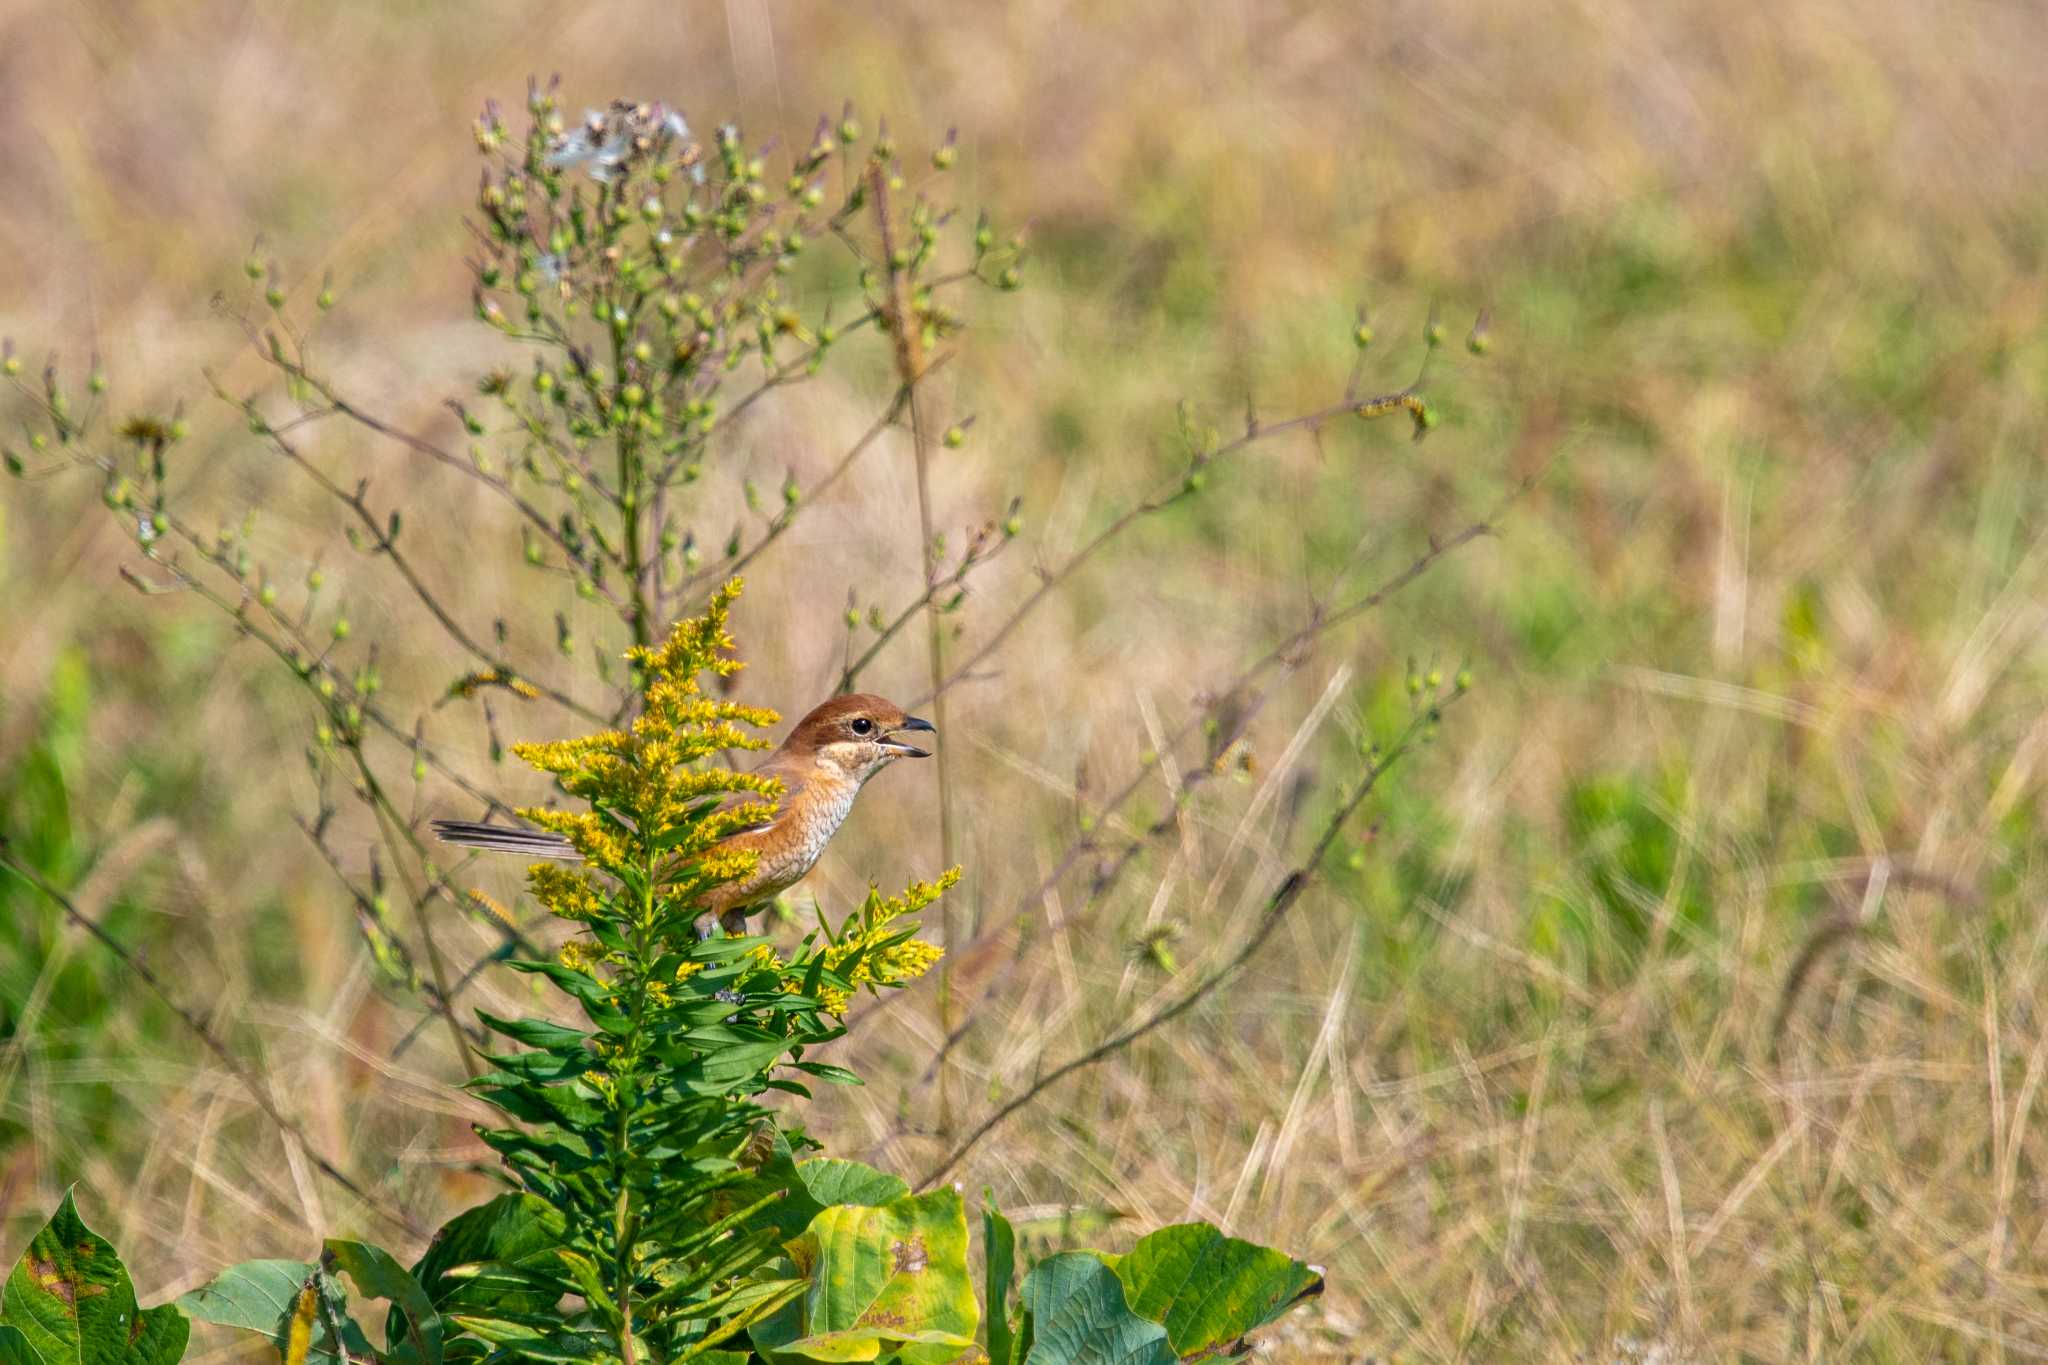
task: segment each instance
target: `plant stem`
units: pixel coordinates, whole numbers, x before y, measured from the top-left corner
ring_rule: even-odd
[[[895,357],[910,417],[920,526],[920,565],[924,580],[930,686],[934,695],[934,725],[942,735],[949,729],[944,689],[943,630],[936,589],[939,569],[929,483],[928,445],[919,385],[924,370],[914,315],[910,306],[908,270],[899,267],[889,203],[888,173],[881,162],[873,161],[867,173],[877,219],[890,296],[887,309]],[[940,1037],[950,1036],[954,1022],[951,951],[959,941],[954,903],[950,897],[941,906],[942,936],[949,955],[940,960],[938,998]],[[955,866],[955,843],[950,775],[949,745],[941,743],[937,753],[941,868]],[[939,1131],[951,1131],[950,1067],[939,1068]]]
[[[642,499],[636,467],[636,441],[634,424],[630,420],[618,427],[617,442],[618,466],[618,492],[623,523],[623,551],[627,575],[632,637],[635,645],[644,649],[651,643],[653,626],[646,588],[646,568],[642,559]],[[625,355],[622,347],[621,330],[607,315],[607,323],[612,340],[612,374],[615,381],[623,381]]]

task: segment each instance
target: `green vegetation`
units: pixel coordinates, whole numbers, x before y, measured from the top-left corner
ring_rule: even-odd
[[[910,196],[954,124],[952,251],[988,207],[998,247],[1021,236],[1023,289],[963,289],[924,413],[927,480],[947,576],[983,525],[1000,544],[941,623],[945,659],[968,660],[1086,539],[1190,472],[1177,406],[1228,442],[1250,402],[1267,421],[1315,410],[1341,392],[1364,305],[1368,388],[1409,380],[1433,309],[1446,331],[1425,388],[1440,425],[1336,422],[1259,442],[1086,561],[948,695],[952,849],[931,780],[877,787],[768,936],[785,949],[882,886],[965,868],[928,930],[952,975],[858,1006],[828,1056],[868,1084],[819,1088],[804,1123],[828,1152],[919,1180],[1004,1105],[1030,1097],[948,1172],[1011,1214],[1019,1268],[1198,1219],[1326,1266],[1327,1292],[1259,1333],[1282,1359],[2019,1359],[2043,1349],[2042,869],[2039,600],[2048,353],[2043,247],[2036,27],[1994,6],[1951,24],[1896,3],[1739,14],[1710,5],[1203,13],[1147,1],[1077,22],[928,8],[890,25],[851,10],[747,23],[633,0],[592,19],[287,12],[261,22],[203,0],[192,35],[148,7],[127,27],[55,23],[10,29],[19,116],[1,127],[0,312],[30,385],[57,351],[83,407],[96,348],[117,410],[170,411],[200,366],[282,423],[297,414],[276,371],[200,299],[267,322],[271,265],[327,376],[397,428],[466,459],[458,396],[500,471],[519,453],[477,381],[459,217],[476,205],[476,171],[443,134],[480,91],[559,65],[582,103],[623,88],[741,109],[778,170],[843,96],[889,110]],[[559,945],[512,868],[454,865],[430,918],[348,782],[307,765],[326,704],[190,599],[121,592],[117,566],[155,573],[86,487],[51,478],[0,495],[0,835],[183,991],[314,1141],[286,1137],[220,1062],[42,894],[4,870],[8,1248],[24,1246],[72,1180],[155,1303],[248,1256],[310,1257],[309,1229],[421,1255],[430,1228],[494,1195],[458,1043],[433,1002],[421,928],[437,934],[462,1004],[515,1019],[536,1006],[482,890],[543,953]],[[749,665],[731,699],[791,710],[831,687],[927,590],[912,438],[899,420],[830,488],[820,484],[901,388],[888,346],[854,336],[821,374],[728,420],[679,535],[711,585],[772,526],[794,473],[798,514],[746,568]],[[398,721],[386,782],[402,817],[477,813],[439,769],[411,785],[412,723],[454,774],[514,806],[550,799],[506,746],[594,727],[500,686],[440,701],[476,665],[339,531],[329,501],[223,406],[190,400],[172,488],[206,541],[259,507],[252,545],[293,621],[317,567],[316,649],[340,599]],[[457,472],[330,417],[287,433],[347,491],[360,479],[472,637],[607,716],[593,661],[623,655],[625,628]],[[1441,737],[1390,774],[1253,959],[1175,1018],[1042,1091],[1039,1080],[1172,1005],[1232,955],[1361,762],[1406,723],[1408,673],[1474,679]],[[1236,692],[1230,685],[1324,605],[1365,594],[1533,479],[1489,535]],[[875,297],[821,233],[783,281],[812,331]],[[914,610],[859,682],[906,702],[931,689],[925,616]],[[408,1230],[305,1167],[306,1150],[333,1157],[378,1204],[420,1211]],[[307,850],[326,792],[326,843],[381,922]],[[63,991],[24,1011],[64,937]],[[526,382],[532,350],[487,357]],[[1461,344],[1483,308],[1489,354]],[[377,924],[403,957],[363,951]]]

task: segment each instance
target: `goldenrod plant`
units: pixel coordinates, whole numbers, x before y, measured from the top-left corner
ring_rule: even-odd
[[[767,1098],[807,1096],[806,1081],[858,1082],[814,1052],[840,1035],[855,992],[896,988],[924,974],[941,956],[910,920],[957,882],[957,869],[888,898],[875,891],[840,925],[821,924],[786,955],[766,939],[701,930],[704,893],[750,872],[752,855],[718,852],[719,840],[763,814],[779,793],[774,783],[717,764],[720,754],[765,746],[749,730],[773,724],[774,713],[707,695],[700,680],[737,671],[727,616],[741,584],[732,580],[658,646],[633,649],[643,705],[627,727],[514,749],[583,807],[520,812],[577,843],[583,865],[536,864],[528,874],[532,896],[577,931],[552,958],[508,963],[550,984],[575,1018],[477,1016],[501,1044],[469,1086],[504,1117],[477,1133],[499,1156],[507,1192],[448,1221],[410,1268],[375,1244],[329,1238],[317,1262],[251,1261],[226,1270],[205,1287],[141,1315],[112,1247],[85,1230],[69,1200],[23,1258],[0,1306],[0,1347],[13,1363],[111,1357],[165,1365],[181,1356],[191,1316],[272,1336],[286,1365],[369,1360],[395,1365],[521,1360],[602,1362],[884,1360],[924,1365],[974,1358],[1011,1362],[1174,1361],[1214,1355],[1322,1286],[1316,1269],[1195,1224],[1160,1230],[1122,1257],[1063,1252],[1032,1269],[1012,1310],[1015,1237],[990,1200],[984,1210],[984,1307],[975,1298],[965,1206],[955,1188],[913,1194],[901,1180],[856,1162],[795,1155],[812,1144]],[[390,1301],[379,1345],[354,1310]]]
[[[414,429],[315,362],[334,288],[296,299],[275,264],[251,254],[245,303],[222,302],[272,382],[254,391],[211,377],[241,431],[317,490],[362,562],[360,576],[266,562],[253,510],[210,526],[182,472],[195,443],[182,410],[116,418],[99,364],[74,396],[53,361],[35,377],[9,344],[0,362],[26,416],[5,468],[23,479],[86,472],[140,555],[122,574],[139,591],[202,600],[283,664],[309,703],[315,804],[300,826],[345,893],[381,986],[419,1015],[399,1054],[431,1027],[494,1119],[477,1127],[504,1190],[432,1231],[410,1211],[416,1190],[368,1180],[314,1139],[220,1029],[37,869],[0,846],[0,861],[118,956],[216,1057],[319,1176],[353,1200],[347,1219],[388,1225],[423,1253],[411,1259],[360,1238],[323,1237],[316,1259],[248,1261],[139,1318],[112,1248],[86,1234],[69,1202],[24,1258],[0,1306],[0,1365],[71,1357],[176,1360],[189,1316],[268,1335],[288,1365],[849,1360],[1057,1365],[1212,1358],[1322,1286],[1317,1269],[1195,1223],[1154,1231],[1122,1257],[1061,1249],[1035,1263],[986,1197],[977,1298],[965,1201],[945,1180],[980,1139],[1044,1090],[1191,1010],[1239,971],[1287,913],[1377,779],[1462,688],[1412,688],[1411,723],[1342,793],[1311,857],[1283,877],[1248,934],[1178,990],[971,1125],[953,1123],[945,1048],[934,1058],[934,1132],[957,1146],[916,1182],[817,1152],[799,1117],[809,1084],[858,1082],[819,1051],[844,1033],[858,999],[935,973],[942,1034],[961,1029],[943,974],[966,926],[949,921],[927,942],[916,920],[958,882],[958,868],[831,913],[800,937],[788,910],[760,938],[720,932],[704,898],[753,866],[719,842],[772,809],[779,784],[734,766],[776,714],[731,698],[737,579],[887,432],[907,427],[917,467],[921,588],[897,608],[847,599],[843,692],[914,622],[925,621],[934,707],[1115,538],[1200,496],[1214,472],[1256,442],[1341,422],[1406,415],[1418,439],[1438,421],[1417,387],[1367,392],[1361,320],[1349,379],[1325,407],[1221,433],[1184,409],[1167,480],[1040,565],[1036,587],[969,646],[957,618],[978,573],[1024,529],[1013,501],[951,540],[933,521],[925,468],[933,447],[960,448],[972,418],[939,423],[921,395],[964,321],[952,300],[966,286],[1020,287],[1025,243],[943,203],[951,140],[913,177],[886,129],[830,118],[777,169],[729,123],[701,141],[669,105],[620,101],[571,121],[552,87],[532,87],[523,134],[488,107],[473,129],[485,165],[470,222],[474,315],[520,363],[493,363],[451,407],[459,436]],[[861,331],[879,336],[891,382],[869,426],[808,483],[792,471],[769,496],[731,468],[731,419],[808,378]],[[1203,751],[1174,786],[1176,805],[1243,759],[1250,717],[1315,643],[1491,528],[1485,520],[1440,538],[1382,588],[1328,603],[1198,706],[1101,809],[1109,816],[1185,748]],[[320,431],[384,442],[496,504],[532,584],[516,618],[482,625],[433,571],[451,543],[471,551],[469,522],[347,469]],[[422,836],[426,813],[460,803],[566,836],[582,861],[535,866],[519,907],[463,882],[455,856]],[[551,803],[513,808],[498,777],[462,761],[456,727],[495,764],[513,755],[553,780]],[[522,973],[552,1002],[518,1018],[473,1008],[465,990],[485,972]],[[1121,849],[1098,843],[1090,815],[1060,869],[1099,852],[1095,897],[1175,821],[1160,819]],[[738,484],[748,516],[726,536],[709,533],[707,487]],[[496,945],[466,966],[442,946],[458,912]],[[335,598],[383,575],[392,590],[362,619]],[[941,830],[951,830],[943,751],[937,771]],[[421,688],[425,659],[460,661]],[[511,730],[577,737],[505,744]]]

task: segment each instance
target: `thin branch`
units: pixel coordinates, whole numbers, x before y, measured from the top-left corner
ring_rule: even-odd
[[[937,730],[943,735],[949,729],[944,691],[943,624],[935,598],[938,573],[935,529],[929,474],[929,447],[920,387],[926,375],[920,329],[910,298],[911,273],[907,257],[898,255],[890,207],[889,173],[880,159],[874,159],[866,169],[886,272],[889,328],[898,374],[909,408],[920,533],[919,568],[926,587],[922,602],[927,622],[928,661]],[[936,761],[939,810],[940,867],[955,866],[956,843],[951,781],[951,744],[940,744]],[[954,1023],[951,961],[942,958],[938,993],[941,1035],[951,1033]],[[950,1076],[942,1065],[939,1077],[939,1121],[942,1132],[951,1127]],[[941,904],[942,935],[949,946],[958,940],[958,922],[951,898]]]
[[[941,578],[927,580],[926,588],[880,631],[865,651],[856,658],[850,657],[843,669],[838,690],[843,693],[852,691],[857,678],[894,638],[926,607],[947,590],[961,587],[973,570],[999,553],[1007,539],[988,546],[996,528],[989,524],[977,530],[953,572]]]
[[[1051,1088],[1073,1074],[1104,1061],[1192,1009],[1250,961],[1314,879],[1325,856],[1355,812],[1375,788],[1379,779],[1404,755],[1440,709],[1455,699],[1455,694],[1435,698],[1417,712],[1394,745],[1370,766],[1354,791],[1340,803],[1306,858],[1283,878],[1269,897],[1260,918],[1230,957],[1209,972],[1181,996],[1044,1075],[984,1119],[946,1157],[921,1177],[915,1188],[925,1190],[946,1176],[984,1137]]]
[[[0,843],[0,866],[5,866],[65,911],[70,920],[93,936],[160,999],[232,1074],[264,1114],[287,1137],[298,1144],[317,1169],[384,1220],[416,1237],[425,1231],[408,1216],[385,1207],[361,1185],[316,1148],[302,1126],[281,1111],[260,1078],[241,1061],[199,1015],[178,1001],[162,978],[99,923],[73,903],[67,895],[13,855],[4,843]]]
[[[742,570],[776,541],[793,523],[802,504],[795,508],[787,508],[772,521],[768,531],[752,546],[736,557],[702,569],[683,581],[675,590],[678,595],[686,594],[716,579],[722,579]],[[814,499],[830,489],[845,475],[857,459],[898,419],[908,402],[908,389],[900,389],[883,413],[845,453],[823,479],[806,491],[806,502]]]
[[[305,473],[320,488],[352,511],[373,539],[376,551],[389,559],[413,593],[455,643],[489,669],[512,676],[520,676],[512,666],[477,642],[453,617],[399,549],[386,524],[380,524],[364,498],[362,484],[351,494],[326,474],[276,428],[266,428],[272,445]],[[603,722],[603,715],[551,685],[521,678],[547,698],[585,720]],[[224,401],[237,402],[216,388]]]
[[[932,693],[912,704],[921,705],[965,680],[986,659],[999,649],[1025,620],[1079,569],[1133,525],[1195,494],[1198,474],[1210,464],[1234,454],[1256,442],[1300,429],[1313,429],[1342,416],[1372,418],[1403,410],[1420,419],[1423,403],[1412,385],[1392,393],[1361,399],[1348,392],[1342,403],[1265,426],[1250,418],[1243,434],[1209,452],[1197,454],[1178,482],[1129,507],[1057,568],[1042,571],[1040,584],[952,674],[933,686]]]

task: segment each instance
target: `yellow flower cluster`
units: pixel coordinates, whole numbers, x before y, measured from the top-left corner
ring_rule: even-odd
[[[751,873],[755,855],[728,853],[703,856],[729,834],[769,816],[782,789],[777,780],[694,764],[724,750],[768,748],[744,727],[764,727],[777,721],[774,711],[704,696],[700,674],[728,675],[740,668],[726,624],[741,583],[735,578],[714,594],[703,616],[679,622],[661,646],[629,651],[643,682],[643,712],[627,727],[554,742],[516,744],[513,752],[534,767],[557,777],[562,790],[592,807],[584,812],[532,807],[518,812],[533,824],[569,838],[589,866],[616,874],[654,869],[656,882],[685,900],[711,885]],[[590,921],[602,910],[602,889],[584,873],[537,867],[528,877],[531,891],[549,910],[571,920]]]
[[[559,863],[541,863],[533,866],[528,872],[528,886],[533,895],[553,913],[565,919],[587,922],[601,917],[604,910],[604,890],[591,874],[579,868],[568,868]]]
[[[861,911],[843,929],[839,938],[822,949],[826,967],[855,986],[885,987],[899,985],[924,975],[944,954],[943,948],[915,937],[901,938],[903,927],[894,922],[929,905],[959,881],[960,868],[946,871],[936,882],[913,881],[901,896],[885,898],[872,889]],[[830,1013],[843,1015],[850,1002],[850,992],[828,986],[820,991],[821,1002]]]

